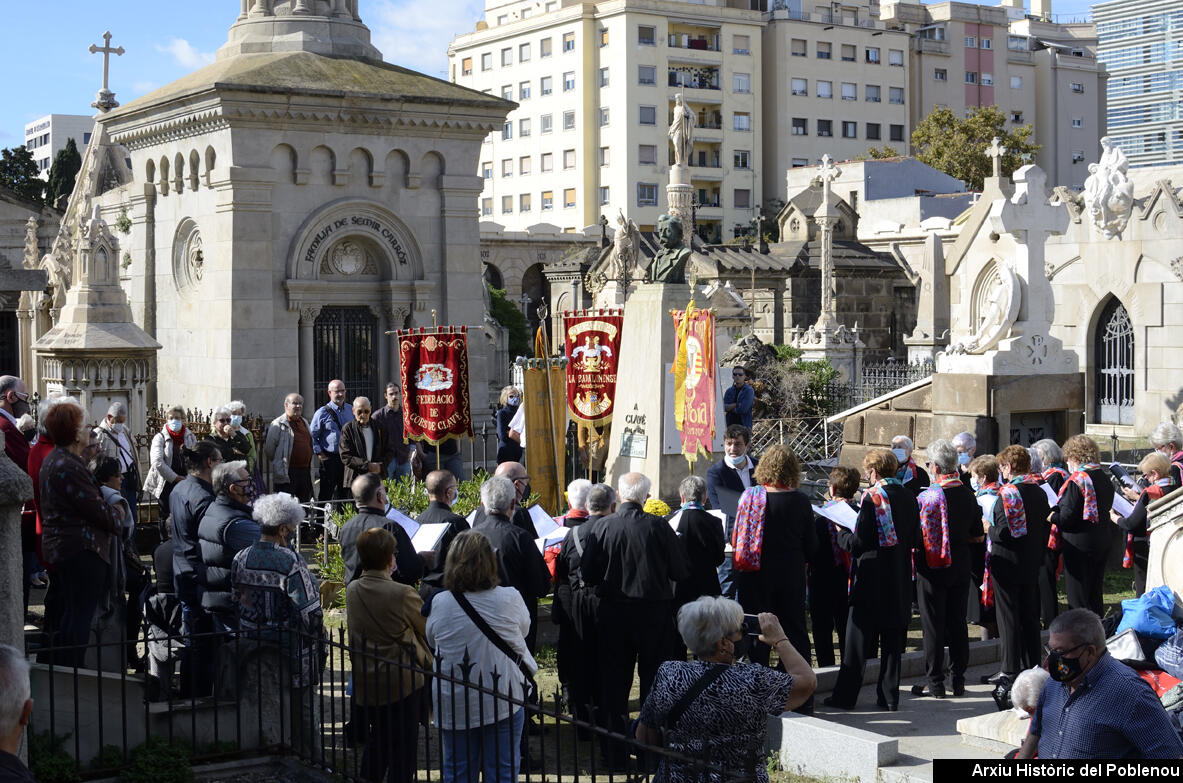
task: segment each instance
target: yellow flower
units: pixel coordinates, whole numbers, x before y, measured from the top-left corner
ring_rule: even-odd
[[[662,516],[667,516],[671,511],[670,507],[664,502],[656,498],[650,498],[644,503],[643,510],[647,513]]]

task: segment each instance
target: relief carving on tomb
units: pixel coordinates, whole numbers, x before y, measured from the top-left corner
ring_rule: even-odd
[[[174,241],[173,258],[173,274],[178,290],[184,291],[194,288],[200,284],[208,264],[204,251],[202,235],[196,223],[191,219],[185,219],[180,224]]]
[[[949,348],[949,354],[981,354],[995,347],[1005,336],[1018,317],[1020,302],[1020,291],[1018,279],[1013,270],[1007,265],[993,261],[982,270],[975,284],[971,302],[970,321],[973,331],[969,339],[957,343]]]
[[[1131,217],[1133,202],[1133,186],[1127,175],[1129,165],[1126,157],[1120,148],[1111,144],[1109,137],[1103,137],[1100,142],[1104,150],[1098,163],[1089,165],[1090,176],[1086,180],[1082,197],[1090,219],[1106,239],[1111,239],[1120,235]]]
[[[321,263],[321,274],[337,275],[349,277],[360,275],[377,275],[377,268],[372,256],[361,244],[352,240],[346,239],[335,245],[324,257]]]

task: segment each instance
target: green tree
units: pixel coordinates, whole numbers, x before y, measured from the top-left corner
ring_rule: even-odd
[[[890,145],[885,145],[882,147],[869,147],[866,152],[866,158],[874,160],[898,157],[900,152]]]
[[[77,175],[81,167],[82,160],[73,136],[67,140],[66,146],[55,156],[50,169],[45,199],[47,204],[57,207],[58,199],[63,196],[69,197],[74,187]]]
[[[1025,125],[1010,131],[1006,130],[1007,117],[995,106],[974,108],[968,118],[960,119],[948,108],[936,108],[913,131],[911,141],[915,158],[947,174],[965,182],[971,190],[980,190],[992,170],[992,162],[985,152],[994,137],[998,137],[1007,151],[1002,160],[1002,172],[1008,175],[1023,164],[1023,155],[1036,153],[1041,146],[1030,141],[1033,131],[1032,126]]]
[[[44,183],[39,177],[39,172],[30,152],[24,145],[0,150],[0,185],[9,189],[19,196],[40,206],[43,202]]]
[[[519,308],[508,299],[505,290],[488,285],[491,296],[491,316],[509,333],[508,348],[511,359],[520,356],[532,356],[530,333],[525,317]]]

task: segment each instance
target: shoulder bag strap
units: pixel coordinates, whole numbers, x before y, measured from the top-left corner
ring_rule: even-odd
[[[726,671],[728,667],[717,664],[706,670],[687,690],[666,715],[664,725],[666,730],[672,730],[688,708],[703,691]]]
[[[583,527],[583,525],[575,527],[572,532],[573,539],[575,548],[581,559],[584,551],[580,535],[579,534]]]
[[[516,664],[529,683],[533,684],[533,674],[525,663],[523,657],[510,646],[497,632],[493,630],[462,593],[451,591],[453,596],[457,603],[482,633],[494,646],[508,657]]]

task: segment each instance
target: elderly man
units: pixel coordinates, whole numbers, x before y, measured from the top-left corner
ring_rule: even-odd
[[[575,579],[571,575],[570,560],[578,557],[589,516],[586,506],[587,497],[593,486],[587,479],[577,479],[568,485],[566,494],[571,509],[560,522],[571,529],[559,549],[555,562],[555,599],[552,606],[551,619],[558,627],[557,662],[558,674],[566,702],[573,711],[577,706],[590,704],[590,691],[586,677],[589,664],[585,659],[593,656],[594,651],[587,648],[575,601],[575,593],[582,588],[577,565]],[[581,714],[591,716],[585,709]]]
[[[362,569],[356,546],[357,537],[367,529],[381,527],[394,534],[397,544],[394,581],[413,586],[424,574],[424,561],[415,551],[408,534],[399,523],[385,516],[388,501],[384,485],[379,473],[365,473],[354,480],[351,489],[358,513],[346,522],[340,530],[339,540],[346,571],[347,581],[351,582],[360,577]]]
[[[385,432],[389,448],[389,459],[385,469],[387,477],[392,478],[410,477],[412,473],[411,456],[413,446],[404,442],[404,430],[401,388],[398,383],[391,382],[386,385],[385,394],[386,404],[372,413],[372,418]]]
[[[892,451],[900,466],[896,478],[917,497],[923,489],[930,485],[930,477],[926,470],[913,460],[914,443],[911,438],[903,435],[898,435],[892,438]]]
[[[458,484],[456,478],[449,471],[439,470],[430,472],[425,478],[425,486],[429,499],[429,506],[419,514],[416,521],[422,524],[448,524],[449,528],[438,542],[423,580],[425,586],[430,590],[442,588],[442,576],[449,547],[457,535],[471,527],[466,520],[452,511],[452,504],[458,499]]]
[[[133,524],[137,517],[137,507],[138,493],[141,487],[141,480],[134,441],[127,429],[128,410],[125,402],[117,401],[111,404],[104,418],[94,430],[102,454],[119,461],[122,478],[120,492],[127,502],[133,518]]]
[[[651,480],[635,471],[619,478],[617,490],[622,504],[616,513],[595,523],[586,539],[581,566],[583,581],[596,589],[600,602],[597,623],[599,661],[602,667],[601,692],[606,727],[623,734],[627,728],[628,699],[635,668],[639,670],[641,702],[647,697],[658,667],[672,647],[674,583],[689,577],[684,547],[668,523],[660,517],[643,512],[643,505],[649,496]],[[611,763],[620,762],[620,748],[609,753]]]
[[[295,496],[302,502],[311,501],[313,494],[311,463],[313,454],[312,441],[308,422],[303,418],[304,398],[296,393],[291,393],[284,399],[285,412],[270,422],[264,444],[264,456],[271,464],[271,471],[275,492],[282,492]]]
[[[522,501],[531,494],[530,485],[530,477],[527,472],[525,466],[518,462],[509,462],[499,463],[493,476],[505,478],[511,481],[515,489],[515,499],[511,519],[512,523],[533,537],[537,537],[537,533],[528,511],[521,506]],[[478,527],[485,518],[485,510],[480,506],[470,518],[474,528]]]
[[[1060,615],[1051,623],[1047,664],[1052,679],[1044,687],[1027,736],[1016,758],[1065,759],[1178,759],[1183,757],[1183,741],[1152,688],[1132,669],[1113,658],[1107,651],[1105,631],[1098,616],[1087,609],[1077,608]]]
[[[216,627],[223,632],[237,629],[237,609],[232,595],[230,572],[235,555],[260,540],[260,527],[253,519],[250,505],[254,497],[254,486],[245,461],[222,462],[213,469],[211,482],[215,497],[198,524],[198,535],[201,557],[205,567],[205,589],[201,597],[202,608],[213,617]]]
[[[314,413],[310,428],[314,452],[320,463],[320,484],[317,499],[321,502],[327,502],[343,496],[344,467],[339,452],[339,446],[342,429],[354,417],[350,405],[345,401],[346,391],[344,383],[339,380],[332,380],[327,388],[328,402]]]
[[[354,479],[365,473],[375,473],[382,476],[389,457],[389,448],[386,434],[381,426],[371,420],[372,409],[371,402],[367,397],[360,396],[354,399],[352,407],[354,418],[345,424],[341,431],[339,446],[339,455],[344,468],[344,487],[351,487]]]
[[[0,645],[0,700],[0,779],[6,783],[32,783],[36,779],[17,756],[22,743],[22,735],[31,718],[33,708],[28,662],[23,652],[9,645]]]
[[[755,485],[754,472],[757,460],[748,454],[751,438],[751,430],[739,424],[728,426],[724,434],[724,457],[708,469],[706,479],[707,492],[711,508],[724,511],[727,515],[726,540],[731,541],[739,499],[745,489]],[[717,571],[722,595],[734,599],[738,593],[732,574],[732,560],[727,557]]]
[[[24,382],[18,377],[6,375],[0,377],[0,430],[5,434],[5,450],[7,455],[22,471],[26,471],[30,446],[28,440],[18,426],[18,421],[29,409],[29,396]]]
[[[747,383],[746,371],[744,367],[738,366],[732,369],[733,385],[724,392],[723,400],[726,426],[740,425],[750,429],[752,425],[752,419],[755,397],[754,388]]]

